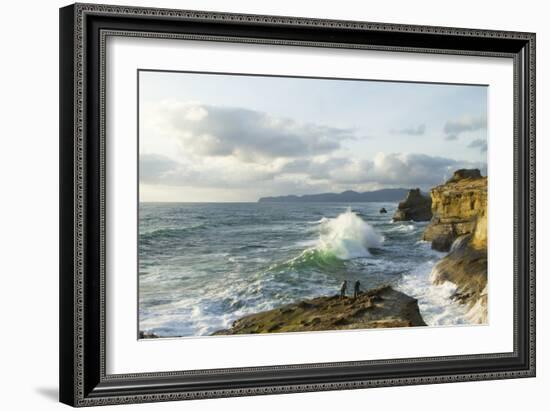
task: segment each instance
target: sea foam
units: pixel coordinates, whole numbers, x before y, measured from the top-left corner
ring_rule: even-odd
[[[383,241],[383,237],[372,227],[354,212],[348,208],[345,212],[334,218],[330,218],[322,219],[320,223],[320,235],[317,247],[320,251],[329,253],[340,259],[345,260],[362,257],[366,257],[370,256],[368,249],[380,247]]]
[[[425,322],[430,326],[438,326],[462,324],[467,324],[472,323],[467,316],[467,307],[453,300],[452,297],[456,291],[456,285],[450,282],[446,281],[436,285],[432,283],[432,278],[436,261],[432,260],[420,265],[408,273],[403,275],[396,288],[400,291],[413,297],[418,299],[418,303],[421,314]]]

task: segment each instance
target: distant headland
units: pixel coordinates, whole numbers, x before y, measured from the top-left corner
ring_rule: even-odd
[[[409,191],[409,189],[401,188],[392,188],[388,189],[383,189],[365,192],[358,192],[350,190],[339,193],[327,193],[304,195],[299,196],[295,195],[290,195],[270,197],[263,197],[258,200],[259,203],[271,203],[294,202],[304,203],[315,202],[397,202],[403,199]]]

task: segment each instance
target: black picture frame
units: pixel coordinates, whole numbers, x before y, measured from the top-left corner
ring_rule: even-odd
[[[535,37],[534,33],[344,21],[86,4],[76,4],[60,8],[60,401],[73,406],[83,406],[345,389],[528,377],[535,377]],[[514,68],[514,352],[476,355],[328,363],[198,371],[184,370],[126,375],[107,375],[105,371],[105,215],[104,56],[105,38],[110,35],[137,35],[146,37],[179,38],[191,37],[205,40],[381,50],[512,58]]]

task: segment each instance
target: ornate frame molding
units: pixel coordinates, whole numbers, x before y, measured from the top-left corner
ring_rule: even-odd
[[[61,9],[61,213],[61,302],[60,359],[61,401],[76,406],[83,406],[314,391],[528,377],[535,376],[535,35],[530,33],[285,17],[85,4],[78,4]],[[516,205],[514,232],[518,255],[515,259],[514,352],[478,355],[284,366],[244,368],[240,369],[111,375],[105,373],[105,84],[106,40],[108,36],[146,37],[339,48],[356,48],[374,50],[514,58],[514,134]],[[193,389],[187,381],[193,376],[263,372],[294,371],[380,365],[398,365],[431,362],[455,363],[514,359],[517,363],[520,356],[522,363],[503,369],[476,370],[445,375],[374,377],[336,381],[247,386]],[[332,42],[300,39],[300,29],[325,29],[337,33],[373,34],[380,37],[400,33],[412,41],[407,45],[383,44],[376,42]],[[170,27],[185,27],[185,23],[201,23],[206,31],[221,23],[253,32],[284,28],[288,38],[270,38],[254,35],[232,35],[171,32]],[[157,387],[161,379],[186,377],[186,384],[155,393],[135,387],[137,382]],[[131,20],[140,17],[141,31],[132,26],[121,29],[102,28],[102,21],[116,18]],[[167,23],[167,32],[146,31],[150,21]],[[89,103],[88,98],[96,98],[100,104],[96,113]],[[494,44],[503,44],[499,50],[492,50]],[[423,40],[432,46],[422,46]],[[97,223],[97,231],[90,235]],[[97,259],[90,263],[90,255]],[[464,43],[463,49],[455,46]],[[482,47],[474,47],[486,41]]]

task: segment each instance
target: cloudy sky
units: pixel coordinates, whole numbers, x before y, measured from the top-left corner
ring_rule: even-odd
[[[458,168],[471,167],[486,168],[487,135],[486,125],[487,89],[483,86],[475,86],[346,80],[308,79],[141,71],[139,75],[140,201],[198,202],[256,201],[263,196],[336,192],[347,190],[366,191],[388,187],[420,187],[425,190],[444,181]]]

